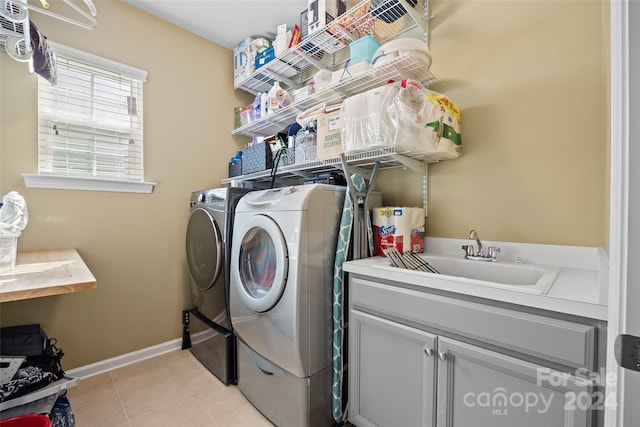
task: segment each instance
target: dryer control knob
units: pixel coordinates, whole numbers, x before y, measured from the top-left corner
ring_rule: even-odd
[[[202,203],[203,202],[205,201],[205,194],[203,193],[199,193],[197,197],[197,201]]]

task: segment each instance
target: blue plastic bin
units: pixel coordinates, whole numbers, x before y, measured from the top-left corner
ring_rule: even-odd
[[[350,43],[350,65],[353,65],[363,61],[370,63],[376,50],[381,46],[372,35],[367,35]]]

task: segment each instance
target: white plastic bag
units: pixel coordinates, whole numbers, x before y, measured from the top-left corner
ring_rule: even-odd
[[[23,197],[17,191],[12,191],[3,196],[2,201],[2,205],[0,208],[0,234],[13,234],[20,233],[26,226],[28,222],[28,213],[26,203]]]
[[[387,107],[392,103],[397,91],[393,86],[386,85],[350,97],[344,100],[341,111],[341,120],[342,124],[341,137],[344,152],[348,153],[390,147],[395,145],[397,128],[387,111]]]
[[[396,152],[419,155],[423,155],[429,160],[453,159],[461,155],[462,149],[460,111],[458,107],[444,95],[423,88],[419,83],[409,80],[389,84],[348,98],[343,103],[341,114],[342,127],[341,136],[344,152],[349,153],[391,147],[395,147]]]

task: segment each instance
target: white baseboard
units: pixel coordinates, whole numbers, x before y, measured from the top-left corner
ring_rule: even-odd
[[[129,353],[66,371],[64,373],[77,378],[87,378],[135,363],[173,351],[182,348],[182,338],[178,338],[173,340],[153,346],[145,348]],[[197,342],[208,337],[209,329],[190,335],[193,343]],[[223,321],[225,313],[222,313],[212,320],[219,324]]]
[[[97,375],[160,355],[176,350],[181,349],[183,339],[179,338],[174,340],[138,350],[133,352],[122,355],[66,371],[69,376],[80,378],[88,378]]]

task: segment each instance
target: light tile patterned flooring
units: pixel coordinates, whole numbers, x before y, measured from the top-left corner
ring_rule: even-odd
[[[145,426],[162,427],[272,427],[271,423],[252,406],[235,386],[225,386],[188,351],[176,350],[163,355],[82,380],[78,385],[68,390],[68,395],[75,418],[77,427],[141,427]]]

